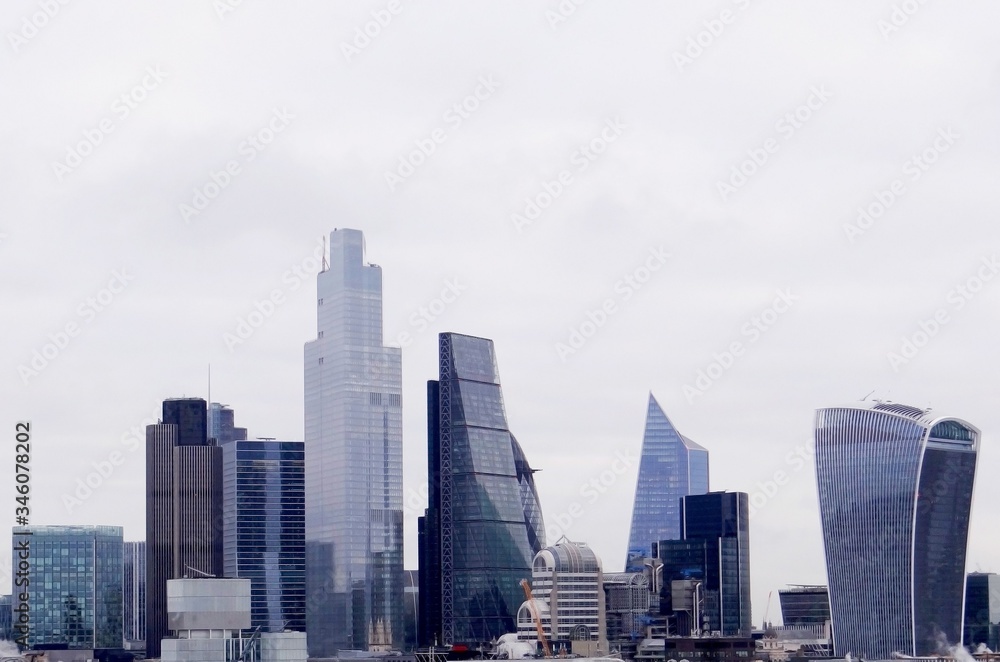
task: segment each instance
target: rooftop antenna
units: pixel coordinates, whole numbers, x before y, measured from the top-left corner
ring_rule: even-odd
[[[874,389],[871,391],[860,400],[863,401],[864,401],[875,392],[876,389]]]
[[[209,362],[208,367],[208,398],[209,410],[211,407],[212,402],[211,397],[211,366]]]

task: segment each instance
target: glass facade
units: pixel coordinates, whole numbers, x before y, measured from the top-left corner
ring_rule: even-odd
[[[849,652],[871,658],[888,658],[893,652],[921,656],[938,654],[944,640],[955,645],[961,640],[966,547],[979,432],[965,422],[933,416],[929,411],[891,403],[867,402],[848,407],[818,410],[815,429],[818,490],[827,566],[835,657]]]
[[[123,590],[124,612],[124,638],[126,642],[143,642],[146,635],[145,603],[146,597],[146,545],[144,541],[124,543],[124,583]]]
[[[830,618],[829,597],[827,587],[823,586],[801,586],[779,591],[779,596],[783,626],[824,625]]]
[[[968,573],[966,584],[963,643],[974,650],[981,644],[994,651],[1000,650],[1000,575],[992,573]]]
[[[661,607],[665,612],[678,611],[666,598],[671,592],[671,582],[688,580],[700,582],[699,591],[705,603],[699,614],[699,622],[689,623],[689,616],[683,619],[683,629],[700,629],[704,633],[716,632],[723,636],[749,636],[752,628],[751,621],[749,547],[748,494],[739,492],[713,492],[708,494],[684,496],[681,502],[681,531],[683,541],[662,541],[656,545],[657,554],[663,565],[663,591]]]
[[[304,442],[256,439],[223,442],[224,526],[224,557],[225,577],[251,579],[251,628],[260,627],[262,632],[305,631],[305,545]]]
[[[708,450],[679,434],[654,397],[650,393],[633,508],[626,563],[626,571],[637,571],[642,569],[640,559],[649,555],[653,543],[662,540],[677,540],[681,538],[680,525],[680,498],[687,495],[708,493],[709,487],[709,473]]]
[[[382,309],[382,272],[379,266],[365,263],[364,235],[359,230],[339,229],[330,234],[329,268],[317,275],[317,338],[304,345],[306,488],[306,616],[310,657],[331,657],[339,651],[403,646],[402,464],[401,349],[383,346]]]
[[[519,581],[529,576],[535,544],[544,544],[544,528],[529,465],[508,429],[492,340],[445,332],[439,336],[439,381],[428,384],[428,438],[429,509],[419,524],[421,560],[421,644],[480,644],[516,630],[515,616],[524,596]]]
[[[61,645],[71,649],[123,648],[123,535],[121,526],[32,526],[13,528],[13,556],[16,565],[24,561],[28,564],[29,582],[27,587],[17,585],[16,574],[13,588],[13,613],[17,616],[23,602],[28,610],[30,628],[23,639],[15,618],[14,634],[22,648],[34,648],[40,645]],[[26,587],[28,600],[20,600]]]

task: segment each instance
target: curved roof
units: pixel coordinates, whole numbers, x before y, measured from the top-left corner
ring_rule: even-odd
[[[542,550],[535,556],[534,567],[539,568],[539,562],[544,563],[544,567],[560,573],[589,573],[601,571],[601,561],[589,546],[584,543],[579,543],[563,540]]]

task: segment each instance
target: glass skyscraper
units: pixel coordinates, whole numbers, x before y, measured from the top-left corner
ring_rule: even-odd
[[[26,639],[15,626],[14,636],[31,648],[41,645],[60,645],[72,649],[123,648],[123,529],[116,526],[19,526],[13,528],[13,557],[16,563],[27,560],[30,582],[26,604],[30,623]],[[14,584],[12,598],[16,627],[23,589]]]
[[[530,469],[507,424],[492,340],[445,332],[439,336],[439,380],[428,383],[428,456],[429,502],[426,514],[418,523],[420,551],[420,644],[475,644],[488,642],[504,634],[516,632],[516,613],[524,597],[519,582],[529,577],[536,544],[544,547],[544,528]]]
[[[383,346],[381,267],[365,262],[365,241],[359,230],[339,229],[330,234],[329,267],[317,275],[317,338],[306,343],[304,353],[306,481],[306,555],[307,581],[306,614],[310,656],[329,657],[340,651],[403,646],[402,464],[401,349]]]
[[[850,653],[872,659],[887,659],[894,653],[928,657],[940,653],[944,642],[954,646],[961,641],[967,536],[980,431],[964,421],[908,406],[874,401],[817,411],[815,430],[817,480],[828,577],[835,657]]]
[[[717,633],[723,636],[751,636],[751,615],[748,494],[740,492],[711,492],[706,494],[685,496],[681,500],[681,541],[660,541],[655,547],[663,565],[664,592],[668,591],[672,581],[700,581],[699,592],[704,601],[697,622],[690,622],[682,614],[678,623],[681,630],[700,629],[702,634]],[[677,605],[670,605],[670,609],[678,612]]]
[[[651,393],[649,399],[633,508],[626,563],[626,570],[637,571],[643,568],[635,560],[650,555],[653,542],[664,540],[677,540],[681,538],[680,523],[680,500],[683,496],[708,493],[709,487],[709,463],[707,450],[679,433]]]
[[[226,577],[251,579],[251,628],[261,627],[262,632],[305,631],[305,593],[304,442],[255,439],[223,441],[224,529],[224,565]]]
[[[130,647],[139,647],[140,642],[144,642],[146,634],[145,604],[146,596],[146,543],[142,541],[124,543],[124,585],[123,590],[124,612],[124,638]]]
[[[965,602],[963,643],[974,650],[981,644],[996,652],[1000,647],[1000,575],[993,573],[982,573],[976,572],[967,574]]]

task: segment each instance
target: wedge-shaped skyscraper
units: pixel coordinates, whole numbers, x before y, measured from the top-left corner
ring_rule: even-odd
[[[706,494],[709,489],[709,466],[707,450],[679,433],[665,414],[654,396],[650,393],[633,509],[626,565],[626,569],[642,569],[634,567],[634,560],[651,554],[652,543],[664,540],[681,540],[681,498],[688,495]]]
[[[933,656],[961,642],[967,536],[980,431],[964,421],[908,406],[875,401],[817,411],[815,430],[817,479],[827,567],[835,656],[861,656],[871,659],[888,659],[895,652],[913,656]]]
[[[531,576],[531,559],[545,544],[544,527],[530,468],[521,449],[508,429],[492,340],[445,332],[439,336],[439,380],[428,382],[428,446],[429,502],[427,513],[418,523],[420,554],[420,644],[476,644],[488,642],[504,634],[516,632],[516,613],[524,597],[519,582]]]

